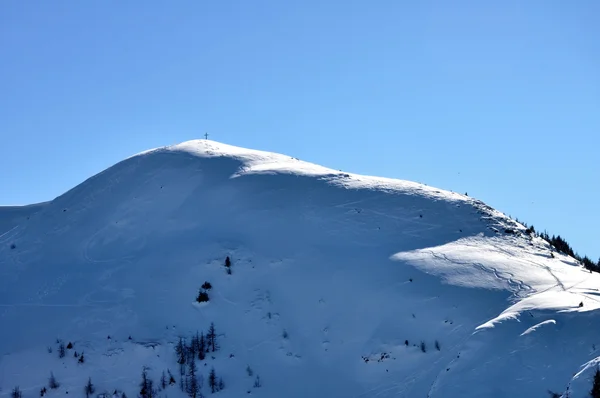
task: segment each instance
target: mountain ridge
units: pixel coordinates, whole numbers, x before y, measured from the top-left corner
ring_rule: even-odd
[[[26,388],[41,386],[51,370],[64,380],[64,388],[82,388],[89,375],[103,388],[135,394],[141,366],[151,366],[150,375],[157,380],[161,370],[177,368],[173,347],[179,337],[186,337],[214,321],[223,334],[221,353],[208,362],[223,374],[228,387],[218,394],[235,397],[250,390],[259,396],[446,396],[519,396],[545,394],[546,390],[585,392],[587,372],[571,377],[595,362],[594,336],[588,331],[596,326],[598,274],[589,274],[574,259],[552,251],[551,246],[524,226],[474,198],[412,182],[346,173],[278,154],[235,147],[204,139],[137,153],[79,184],[0,234],[0,323],[13,326],[0,334],[0,395],[7,396],[12,382]],[[72,365],[45,351],[57,338],[68,339],[86,350],[87,366]],[[243,380],[244,368],[250,364],[260,372],[263,386],[257,390]],[[205,279],[213,285],[208,303],[194,303],[194,298]],[[232,258],[231,276],[222,267],[226,255]],[[175,387],[163,394],[185,395]],[[510,385],[502,381],[517,377],[521,380]],[[553,342],[554,354],[543,347]]]

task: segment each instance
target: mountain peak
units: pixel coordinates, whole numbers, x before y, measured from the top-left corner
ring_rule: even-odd
[[[180,377],[175,349],[181,337],[189,344],[193,336],[216,326],[219,349],[194,362],[207,381],[212,367],[225,382],[224,396],[240,396],[249,392],[266,397],[469,397],[544,396],[548,390],[586,393],[589,389],[584,379],[594,369],[599,277],[584,270],[574,259],[557,252],[534,233],[477,199],[408,181],[346,173],[284,155],[232,146],[209,140],[193,140],[140,153],[113,166],[46,204],[20,209],[0,209],[0,384],[4,398],[13,384],[29,390],[44,384],[52,371],[65,390],[79,389],[91,377],[100,389],[135,395],[142,367],[155,382],[169,369],[182,381],[190,377],[186,368]],[[71,352],[63,357],[58,354],[69,341],[78,354],[85,350],[84,364]],[[168,396],[185,397],[177,386],[171,386]]]

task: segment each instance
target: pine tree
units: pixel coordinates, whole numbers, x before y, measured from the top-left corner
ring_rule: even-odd
[[[225,261],[225,265],[226,267],[230,267],[231,265],[231,261],[229,257],[230,256],[227,256]]]
[[[176,347],[176,353],[178,358],[177,361],[180,366],[180,386],[183,392],[184,387],[183,385],[185,372],[186,356],[187,358],[186,351],[186,346],[183,338],[180,338],[180,339]]]
[[[188,395],[192,398],[197,398],[197,395],[200,389],[199,383],[196,375],[197,369],[195,362],[195,357],[189,362],[188,369],[188,374],[187,391]]]
[[[259,374],[258,376],[257,374],[254,384],[254,388],[260,388],[262,385],[260,378]]]
[[[56,389],[60,387],[60,383],[58,383],[55,377],[51,371],[51,374],[49,380],[49,387],[52,389]]]
[[[176,384],[175,378],[173,376],[169,369],[166,371],[168,372],[169,380],[169,385],[173,385]]]
[[[211,322],[207,335],[207,340],[208,346],[212,352],[214,352],[219,349],[216,340],[216,333],[214,325],[215,324]]]
[[[219,378],[218,385],[218,389],[219,391],[224,389],[225,387],[225,386],[224,382],[222,378]]]
[[[17,386],[15,387],[14,387],[11,393],[11,398],[22,398],[22,393],[19,387]]]
[[[59,345],[59,358],[64,358],[66,354],[65,351],[65,346],[63,342],[62,341]]]
[[[89,398],[89,396],[95,392],[95,388],[91,381],[91,376],[88,380],[87,384],[85,385],[84,390],[85,393],[87,398]]]
[[[204,360],[205,358],[205,354],[207,350],[206,342],[205,337],[203,331],[200,336],[198,350],[198,359],[200,360]]]
[[[163,369],[160,381],[160,386],[163,390],[166,389],[167,385],[167,381],[165,373]]]
[[[187,352],[188,362],[190,361],[194,361],[196,357],[197,348],[199,344],[197,340],[197,336],[193,336],[189,346],[187,348]]]
[[[210,372],[209,375],[209,386],[211,389],[211,393],[215,393],[217,390],[217,380],[216,373],[214,367],[212,367]]]
[[[593,385],[591,390],[590,391],[590,397],[593,398],[600,398],[600,368],[596,368],[593,379]]]
[[[200,290],[196,299],[196,301],[200,303],[209,301],[209,297],[207,293],[201,289]]]
[[[152,380],[148,378],[147,371],[147,369],[144,365],[142,373],[142,380],[140,383],[140,392],[139,394],[141,398],[153,398],[154,394],[154,389]]]

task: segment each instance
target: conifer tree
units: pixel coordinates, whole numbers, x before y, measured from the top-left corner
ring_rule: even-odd
[[[209,386],[211,389],[211,393],[213,393],[217,391],[217,380],[216,373],[214,367],[212,367],[210,372],[209,375]]]
[[[160,386],[163,390],[166,389],[167,385],[167,380],[166,375],[164,371],[163,369],[160,381]]]
[[[188,369],[187,394],[192,398],[198,398],[198,396],[201,386],[196,374],[197,373],[197,369],[195,361],[195,358],[189,362]]]
[[[63,342],[62,341],[59,345],[59,358],[61,358],[65,357],[66,353],[65,352],[65,346]]]
[[[212,352],[215,352],[218,348],[218,346],[216,340],[216,333],[214,325],[215,324],[211,322],[207,335],[207,340],[208,346]]]
[[[148,377],[147,373],[147,369],[144,365],[142,373],[142,380],[140,383],[140,398],[153,398],[154,394],[154,392],[153,381],[149,378]]]
[[[59,384],[55,377],[52,371],[49,380],[49,387],[52,389],[56,389],[60,387],[60,382]]]
[[[199,339],[198,354],[198,359],[200,360],[204,360],[205,358],[205,354],[207,351],[207,346],[205,337],[203,332],[202,332]]]
[[[22,398],[22,393],[19,387],[17,386],[12,390],[11,394],[11,398]]]
[[[95,387],[92,383],[91,381],[91,377],[87,379],[89,380],[88,381],[84,388],[84,392],[85,392],[87,398],[89,398],[89,396],[95,392]]]
[[[596,368],[593,379],[593,385],[591,390],[590,391],[590,397],[593,398],[600,398],[600,368]]]

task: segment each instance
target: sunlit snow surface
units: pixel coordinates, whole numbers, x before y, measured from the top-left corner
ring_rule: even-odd
[[[62,386],[47,396],[83,395],[83,386],[90,376],[100,392],[124,391],[128,397],[137,397],[143,365],[156,383],[164,369],[180,378],[173,346],[179,337],[205,330],[214,321],[222,348],[198,366],[206,381],[211,366],[227,385],[218,395],[222,397],[256,396],[261,397],[545,397],[548,390],[585,398],[597,361],[599,288],[600,278],[582,268],[574,259],[555,252],[541,239],[525,234],[525,228],[476,199],[411,182],[352,174],[315,165],[288,156],[240,148],[202,139],[144,152],[131,157],[93,177],[53,201],[28,207],[0,207],[0,396],[7,397],[18,384],[25,398],[37,396],[52,371]],[[202,305],[193,302],[203,281],[211,281],[210,302]],[[64,359],[58,358],[56,338],[75,344]],[[160,397],[184,397],[177,384],[159,392]],[[262,387],[254,389],[247,365],[262,378]],[[227,275],[223,266],[226,255],[232,258],[232,275]],[[78,365],[74,351],[85,352],[86,363]],[[203,395],[211,395],[205,382]]]

